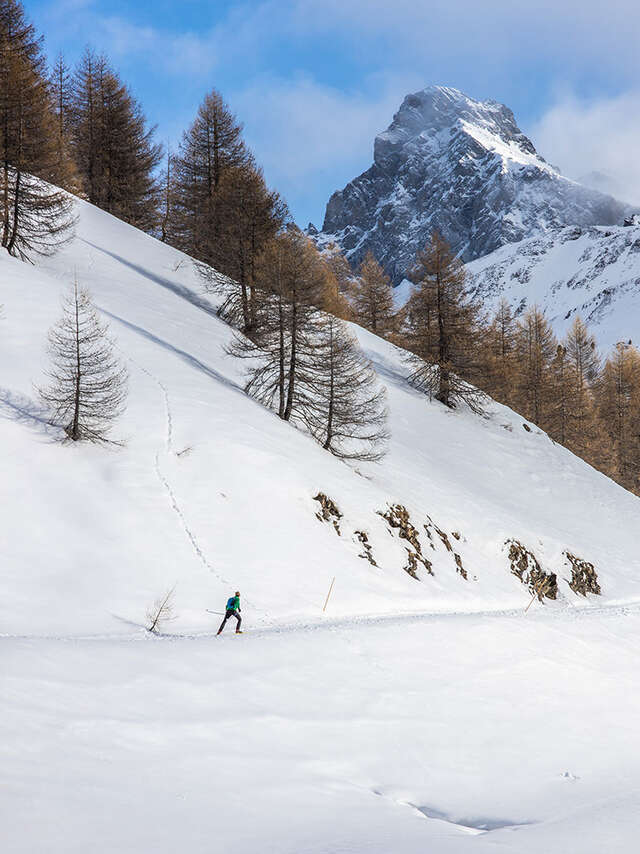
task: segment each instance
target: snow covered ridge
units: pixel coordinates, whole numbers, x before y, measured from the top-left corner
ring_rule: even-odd
[[[518,314],[535,304],[543,308],[557,335],[564,335],[577,314],[590,325],[601,347],[607,350],[622,340],[640,342],[640,225],[634,224],[627,227],[564,227],[500,248],[490,255],[467,264],[469,290],[489,310],[496,307],[503,296]]]
[[[234,589],[242,592],[248,626],[319,617],[332,577],[336,579],[328,611],[333,615],[525,609],[534,589],[542,590],[547,609],[581,607],[596,602],[628,601],[638,596],[637,528],[640,502],[506,408],[493,404],[486,419],[431,402],[408,385],[404,352],[357,326],[352,328],[388,393],[390,444],[384,461],[351,467],[330,456],[310,438],[252,400],[243,392],[244,364],[226,353],[233,331],[220,320],[193,260],[80,200],[76,237],[57,254],[32,266],[0,254],[0,366],[0,487],[3,570],[0,583],[0,633],[55,635],[137,632],[152,601],[176,584],[174,631],[208,631],[212,620],[206,609],[219,607]],[[60,315],[60,296],[75,278],[88,290],[115,337],[129,374],[129,405],[117,428],[125,447],[115,449],[59,443],[33,393],[44,372],[46,332]],[[333,503],[341,516],[325,521],[320,493]],[[510,555],[515,542],[525,551]]]
[[[568,223],[582,226],[620,224],[632,209],[613,198],[565,178],[537,153],[532,142],[519,130],[511,109],[494,101],[476,101],[453,88],[433,86],[406,97],[388,129],[375,138],[373,166],[329,199],[322,231],[313,237],[322,245],[335,241],[345,252],[350,261],[356,266],[370,249],[398,285],[412,263],[418,249],[424,247],[433,229],[437,227],[464,260],[480,258],[501,246]]]

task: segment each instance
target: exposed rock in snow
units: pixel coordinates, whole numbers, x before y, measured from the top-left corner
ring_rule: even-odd
[[[573,223],[582,226],[620,224],[632,209],[609,196],[565,178],[537,153],[531,141],[520,131],[509,108],[494,101],[477,101],[452,88],[434,86],[406,97],[388,129],[374,140],[374,165],[329,199],[322,231],[316,238],[320,244],[336,242],[355,266],[370,249],[398,284],[414,259],[415,253],[428,239],[432,229],[438,228],[464,260],[479,258],[505,244],[519,241],[535,232]]]

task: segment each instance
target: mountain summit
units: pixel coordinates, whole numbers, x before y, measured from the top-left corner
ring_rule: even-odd
[[[620,224],[630,208],[611,197],[567,179],[537,153],[533,144],[519,129],[511,109],[493,100],[477,101],[450,87],[432,86],[406,97],[388,129],[375,138],[373,166],[329,198],[322,231],[316,238],[322,245],[333,241],[342,247],[352,264],[358,264],[369,249],[384,266],[397,284],[434,228],[439,229],[466,262],[485,255],[505,244],[518,241],[537,232],[568,224],[582,226]]]

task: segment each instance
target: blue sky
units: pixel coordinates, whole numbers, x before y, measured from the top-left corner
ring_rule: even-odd
[[[321,224],[328,195],[371,164],[374,134],[387,126],[405,94],[433,83],[454,86],[477,98],[493,98],[508,104],[541,153],[575,179],[593,170],[605,172],[623,196],[640,204],[640,158],[637,153],[640,136],[640,13],[636,0],[609,0],[605,7],[591,0],[539,0],[535,3],[505,0],[257,0],[248,3],[229,0],[137,0],[25,0],[26,10],[45,37],[49,55],[62,51],[72,63],[87,44],[106,52],[138,97],[161,139],[175,144],[209,88],[217,87],[245,125],[246,136],[270,183],[285,196],[298,223]]]

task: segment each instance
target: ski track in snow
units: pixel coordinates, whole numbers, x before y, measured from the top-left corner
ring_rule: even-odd
[[[187,522],[184,512],[167,477],[163,472],[160,461],[160,451],[158,450],[155,455],[154,464],[155,472],[169,499],[172,508],[178,517],[182,528],[195,554],[204,567],[224,585],[230,586],[231,582],[227,579],[212,565],[194,533]],[[138,369],[152,380],[161,390],[165,407],[166,429],[165,452],[168,456],[173,450],[173,418],[168,389],[160,379],[148,369],[131,357],[127,356],[128,360],[132,362]],[[251,607],[262,612],[262,620],[275,625],[265,612],[257,608],[245,595],[244,600]]]
[[[488,619],[521,619],[548,622],[549,626],[558,627],[566,617],[571,621],[584,619],[633,616],[640,613],[640,599],[599,606],[569,607],[525,614],[524,608],[475,611],[424,612],[382,615],[364,615],[326,619],[293,621],[289,623],[276,623],[264,628],[249,629],[244,632],[253,638],[263,638],[283,634],[307,633],[321,631],[338,631],[344,629],[369,628],[457,620]],[[161,633],[150,634],[141,624],[140,631],[131,634],[61,635],[33,635],[0,633],[0,639],[11,640],[49,640],[65,642],[94,641],[116,641],[124,643],[141,641],[150,638],[160,641],[189,641],[208,640],[216,637],[216,631]]]
[[[228,585],[229,581],[225,578],[213,567],[188,524],[183,511],[169,482],[160,465],[160,450],[155,453],[154,467],[158,478],[168,496],[172,508],[175,512],[196,556],[206,569],[220,580],[223,584]],[[146,375],[160,388],[163,398],[165,410],[166,428],[165,451],[167,455],[171,453],[173,440],[173,419],[168,390],[165,384],[149,370],[130,357],[127,357],[138,369]]]

